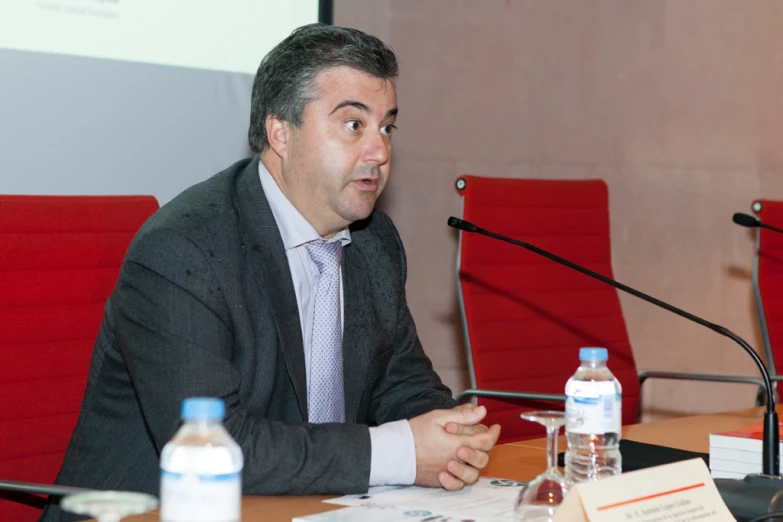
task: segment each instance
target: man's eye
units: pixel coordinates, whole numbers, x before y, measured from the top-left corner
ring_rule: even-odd
[[[388,135],[392,135],[394,131],[395,132],[397,128],[396,125],[391,124],[384,126],[381,130],[383,134]]]
[[[356,132],[360,130],[361,128],[361,123],[357,120],[350,120],[345,123],[346,128],[350,131],[352,132]]]

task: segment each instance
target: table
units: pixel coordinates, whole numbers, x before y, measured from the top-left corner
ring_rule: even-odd
[[[751,408],[732,412],[686,417],[623,427],[623,439],[662,445],[685,450],[705,453],[709,451],[709,434],[743,427],[761,421],[764,408]],[[543,438],[496,446],[491,453],[489,464],[482,475],[524,481],[530,480],[546,468],[546,440]],[[321,502],[334,496],[273,496],[244,496],[242,503],[242,521],[289,522],[294,517],[343,508]],[[158,522],[157,512],[126,518],[122,522]],[[561,449],[566,446],[562,436],[559,444]],[[778,407],[778,412],[783,414],[783,407]]]

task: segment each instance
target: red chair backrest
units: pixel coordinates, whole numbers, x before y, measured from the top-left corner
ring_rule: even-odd
[[[623,424],[636,423],[639,404],[638,376],[617,291],[609,286],[522,248],[476,234],[462,233],[459,257],[461,287],[475,388],[563,394],[566,382],[579,365],[578,353],[581,346],[604,346],[609,352],[608,365],[623,386]],[[458,193],[463,196],[463,218],[480,227],[528,242],[613,279],[607,185],[601,180],[536,180],[460,176],[467,183]],[[479,399],[489,410],[487,423],[501,423],[503,442],[544,436],[543,427],[520,419],[519,412],[544,407],[563,409],[563,403],[540,403],[525,407],[493,400]]]
[[[773,231],[757,228],[756,281],[757,303],[760,307],[759,311],[767,356],[771,355],[770,370],[779,376],[782,368],[776,365],[783,363],[783,234]],[[783,228],[783,201],[765,200],[760,200],[753,204],[754,210],[760,221],[778,228]]]
[[[140,226],[159,206],[152,196],[0,196],[0,479],[52,483],[56,477],[79,412],[94,342],[103,316],[105,303],[115,284],[120,266],[130,241]],[[0,492],[0,520],[37,520],[42,504],[34,497]]]

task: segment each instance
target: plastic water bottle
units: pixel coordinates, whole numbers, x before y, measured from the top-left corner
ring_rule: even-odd
[[[161,454],[161,488],[160,493],[161,509],[160,522],[239,522],[241,503],[241,477],[243,465],[243,457],[241,449],[221,423],[225,413],[225,405],[221,399],[194,397],[183,400],[181,416],[185,422],[171,440],[165,445]]]
[[[566,427],[567,449],[565,457],[565,471],[568,478],[575,482],[594,481],[621,473],[622,463],[619,445],[621,437],[621,400],[622,390],[619,382],[607,367],[608,351],[604,348],[581,348],[579,354],[581,363],[575,374],[568,380],[565,388],[566,400]]]

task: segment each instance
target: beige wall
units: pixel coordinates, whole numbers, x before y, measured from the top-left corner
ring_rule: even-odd
[[[382,204],[399,227],[409,257],[408,297],[424,346],[442,377],[457,392],[467,383],[454,280],[456,237],[444,222],[460,209],[452,184],[459,173],[540,178],[603,178],[610,186],[614,266],[617,279],[730,328],[762,350],[751,292],[752,235],[730,223],[733,211],[747,211],[754,197],[783,198],[783,2],[776,0],[651,0],[644,2],[610,0],[335,0],[335,23],[364,29],[391,43],[399,56],[402,73],[398,85],[401,114],[395,142],[393,177]],[[729,340],[629,296],[620,296],[639,368],[757,375],[751,360]],[[752,405],[754,391],[746,386],[657,382],[647,384],[648,415],[711,411]]]

